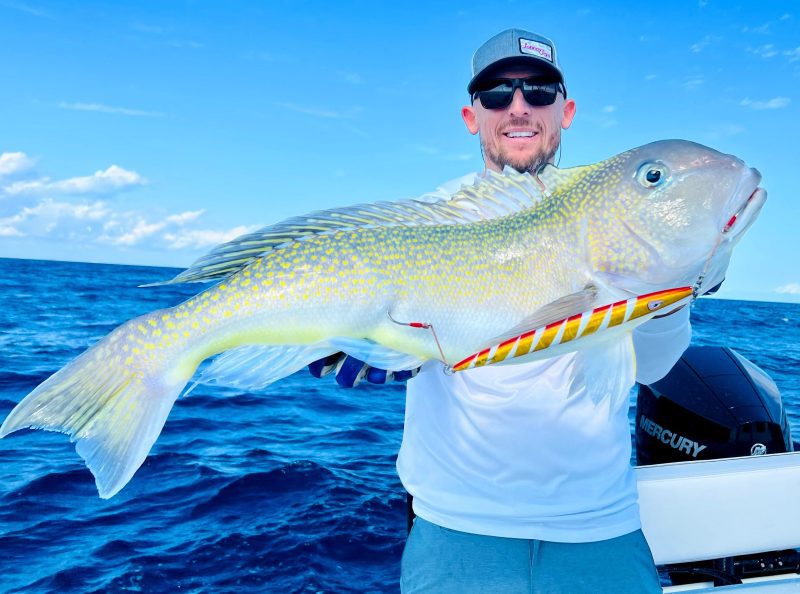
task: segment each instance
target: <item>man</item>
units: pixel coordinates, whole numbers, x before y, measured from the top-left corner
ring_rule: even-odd
[[[408,385],[404,436],[396,467],[404,486],[413,495],[416,518],[403,555],[401,588],[404,593],[533,592],[661,592],[653,558],[640,529],[635,479],[630,464],[631,443],[627,415],[629,390],[635,379],[648,383],[665,375],[689,344],[688,307],[681,311],[637,328],[633,342],[624,338],[554,358],[517,365],[484,367],[452,375],[443,374],[441,362],[429,361]],[[460,111],[470,133],[479,135],[486,169],[500,172],[506,166],[533,173],[553,160],[560,143],[561,130],[570,126],[577,107],[568,94],[552,40],[514,28],[494,36],[477,50],[472,61],[473,77],[468,86],[471,102]],[[349,360],[350,368],[361,370],[362,364]]]

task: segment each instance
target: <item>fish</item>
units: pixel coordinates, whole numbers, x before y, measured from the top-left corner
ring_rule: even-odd
[[[759,172],[737,158],[685,140],[667,140],[647,144],[590,165],[568,168],[546,165],[536,173],[488,172],[448,197],[362,204],[294,217],[219,246],[169,282],[214,282],[183,303],[130,319],[42,383],[13,408],[0,428],[0,438],[25,427],[66,433],[93,474],[100,498],[111,498],[131,480],[160,434],[171,408],[206,359],[215,357],[194,382],[215,383],[256,391],[334,352],[345,352],[381,369],[412,369],[431,359],[441,360],[450,370],[477,354],[563,320],[651,294],[681,295],[669,303],[675,309],[723,280],[735,244],[755,220],[766,199]],[[559,343],[510,357],[492,356],[495,364],[511,364],[553,355],[632,330],[635,325],[666,311],[659,305],[631,320],[603,326],[595,314],[591,336]]]

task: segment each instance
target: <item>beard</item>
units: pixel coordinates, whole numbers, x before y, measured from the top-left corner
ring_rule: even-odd
[[[481,146],[485,161],[495,163],[501,171],[508,166],[521,173],[527,172],[534,174],[544,165],[553,161],[560,143],[560,127],[553,134],[543,139],[542,145],[535,153],[523,156],[513,155],[498,146],[498,143],[488,143],[481,136]],[[512,120],[509,126],[524,126],[529,125],[527,120]],[[537,133],[541,138],[545,134],[539,126]]]

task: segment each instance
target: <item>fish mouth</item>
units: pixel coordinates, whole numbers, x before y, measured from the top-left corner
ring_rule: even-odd
[[[721,229],[722,235],[733,238],[739,236],[751,226],[767,199],[767,191],[757,185],[761,182],[761,174],[755,169],[750,169],[740,182],[731,201],[731,207],[728,211],[728,216]]]

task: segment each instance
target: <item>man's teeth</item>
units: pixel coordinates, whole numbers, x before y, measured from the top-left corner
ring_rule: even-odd
[[[510,132],[506,133],[506,136],[510,138],[523,137],[531,137],[533,136],[533,132],[527,131],[528,132],[523,131],[520,131],[516,132]]]

